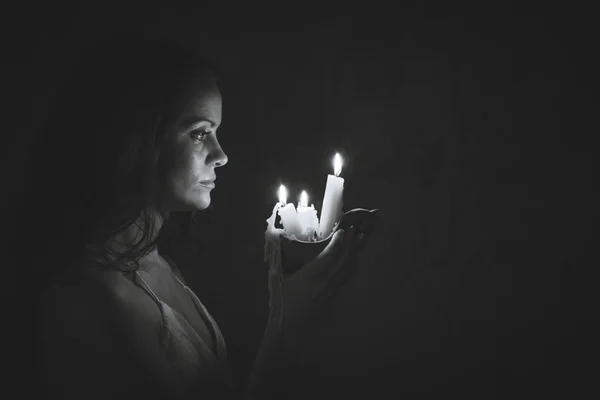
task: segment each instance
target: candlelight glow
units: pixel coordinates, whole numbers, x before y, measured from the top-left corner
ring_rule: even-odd
[[[282,185],[284,184],[280,185],[279,192],[278,191],[279,202],[285,205],[287,201],[287,191],[284,185]]]
[[[300,198],[300,207],[308,207],[308,197],[306,191],[302,191]]]
[[[340,153],[336,153],[334,157],[334,162],[333,160],[334,168],[334,172],[335,176],[339,176],[341,172],[342,166],[342,160],[340,155],[338,154]]]

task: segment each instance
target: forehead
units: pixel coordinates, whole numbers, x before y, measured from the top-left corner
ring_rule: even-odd
[[[207,118],[220,124],[222,115],[222,100],[220,91],[216,83],[215,79],[202,77],[203,78],[195,78],[188,87],[186,99],[184,101],[184,108],[180,119],[189,121],[194,118]]]

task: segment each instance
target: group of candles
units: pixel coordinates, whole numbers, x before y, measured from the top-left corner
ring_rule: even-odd
[[[334,171],[334,175],[329,174],[327,180],[322,206],[320,218],[317,215],[317,211],[312,203],[309,207],[307,191],[302,191],[297,208],[291,203],[287,203],[287,191],[284,185],[280,185],[278,196],[278,202],[275,206],[272,217],[274,221],[275,212],[278,212],[284,229],[288,236],[295,236],[297,240],[309,241],[313,241],[325,239],[331,234],[335,223],[339,221],[342,213],[344,179],[339,177],[342,167],[342,160],[340,155],[336,153],[333,160]]]

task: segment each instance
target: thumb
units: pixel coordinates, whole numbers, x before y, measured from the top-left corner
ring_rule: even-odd
[[[330,241],[327,245],[305,268],[311,270],[307,272],[313,275],[319,275],[322,270],[327,268],[336,258],[339,252],[341,251],[344,240],[345,233],[343,229],[335,231]]]
[[[344,241],[345,232],[343,228],[335,232],[332,237],[330,242],[316,258],[323,258],[327,259],[334,260],[341,249]]]

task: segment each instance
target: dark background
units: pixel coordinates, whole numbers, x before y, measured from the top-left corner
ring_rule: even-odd
[[[236,381],[244,380],[261,337],[267,310],[267,265],[262,261],[265,221],[274,206],[278,184],[285,183],[294,202],[303,188],[318,210],[335,150],[344,157],[345,208],[380,208],[381,223],[364,252],[357,276],[332,304],[320,326],[311,333],[305,357],[308,369],[292,390],[300,397],[434,397],[446,395],[480,398],[529,398],[553,394],[572,395],[589,391],[597,373],[596,346],[589,332],[596,315],[591,301],[595,283],[581,274],[589,263],[583,252],[592,241],[587,234],[590,216],[584,208],[595,183],[591,175],[593,149],[585,140],[595,132],[585,119],[597,108],[586,96],[594,94],[584,73],[592,70],[593,28],[586,10],[512,7],[508,2],[495,7],[442,10],[393,9],[368,2],[329,6],[316,2],[274,6],[211,5],[199,2],[159,7],[99,4],[24,5],[5,15],[13,21],[5,37],[13,54],[5,90],[20,107],[11,115],[19,124],[8,136],[18,139],[5,148],[10,167],[5,182],[17,192],[24,183],[17,171],[27,167],[27,147],[43,123],[46,108],[74,40],[91,40],[114,31],[144,31],[176,38],[199,49],[221,67],[224,109],[220,140],[230,160],[226,167],[219,169],[212,205],[192,234],[170,242],[167,250],[179,265],[188,282],[217,320],[226,338]]]

